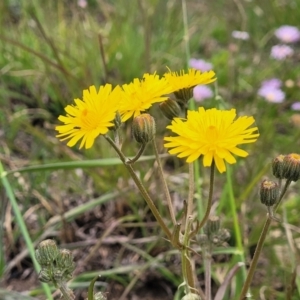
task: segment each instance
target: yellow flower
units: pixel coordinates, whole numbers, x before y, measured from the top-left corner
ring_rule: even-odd
[[[83,90],[83,100],[78,99],[74,99],[75,105],[69,105],[65,107],[66,116],[59,116],[59,120],[65,124],[56,127],[55,129],[60,133],[56,136],[62,140],[70,139],[67,145],[71,147],[74,146],[81,138],[80,149],[84,146],[87,149],[92,147],[97,136],[106,134],[109,130],[109,127],[114,125],[113,121],[115,117],[118,106],[121,90],[118,85],[113,91],[111,84],[106,84],[105,86],[101,86],[98,93],[94,85],[87,90]]]
[[[246,157],[249,153],[237,147],[237,145],[255,142],[259,135],[257,127],[248,128],[255,122],[253,117],[244,116],[236,119],[236,113],[235,109],[224,111],[218,110],[214,108],[206,110],[201,106],[197,111],[188,111],[187,120],[175,118],[167,128],[171,129],[175,133],[179,135],[175,137],[165,137],[164,140],[168,142],[163,145],[167,148],[173,148],[168,150],[170,154],[176,154],[179,158],[187,157],[187,162],[190,163],[194,161],[203,154],[203,165],[206,167],[211,166],[213,160],[221,174],[226,171],[225,161],[230,164],[236,163],[236,160],[232,154],[242,157]]]
[[[124,93],[122,93],[122,98],[119,105],[119,111],[122,117],[122,121],[127,121],[131,116],[135,117],[139,115],[151,107],[153,103],[161,102],[167,99],[167,96],[162,96],[172,92],[172,90],[165,78],[159,78],[159,76],[155,74],[144,74],[143,79],[135,79],[129,84],[125,84],[122,86]]]
[[[172,87],[172,90],[178,98],[187,101],[192,97],[192,88],[197,85],[201,85],[208,84],[216,80],[214,71],[210,71],[202,73],[198,70],[193,69],[189,69],[187,74],[182,69],[179,73],[177,72],[170,72],[165,74],[164,76],[169,83]]]

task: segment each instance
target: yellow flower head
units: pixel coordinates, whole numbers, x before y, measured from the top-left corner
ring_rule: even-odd
[[[170,154],[176,154],[179,158],[187,157],[187,162],[190,163],[194,161],[203,154],[203,163],[204,167],[211,166],[213,160],[221,174],[226,171],[226,166],[224,160],[230,164],[236,163],[236,160],[232,154],[242,157],[246,157],[249,153],[237,147],[237,145],[255,142],[259,135],[257,127],[248,128],[255,122],[253,117],[244,116],[236,119],[236,113],[235,109],[224,111],[218,110],[214,108],[206,110],[201,106],[197,111],[188,111],[186,120],[175,118],[167,128],[171,129],[175,133],[179,135],[175,137],[165,137],[164,140],[168,142],[163,146],[173,149],[168,150]]]
[[[91,148],[97,136],[106,134],[108,132],[110,127],[114,125],[113,121],[115,117],[120,97],[121,90],[118,85],[113,91],[111,84],[106,84],[105,86],[101,86],[98,93],[94,85],[87,90],[83,90],[83,100],[78,99],[74,99],[75,105],[69,105],[65,107],[66,116],[59,116],[59,120],[65,124],[56,127],[55,129],[60,133],[56,136],[62,140],[70,139],[67,145],[71,147],[73,146],[81,139],[80,147],[81,149],[84,145],[86,149]]]
[[[198,70],[193,69],[189,69],[187,73],[183,70],[179,72],[170,72],[165,74],[164,76],[169,83],[172,87],[172,90],[178,98],[187,101],[192,97],[192,88],[197,85],[201,85],[208,84],[216,80],[214,71],[210,71],[202,73]]]
[[[122,93],[122,98],[119,105],[119,111],[122,117],[122,121],[126,121],[132,116],[136,117],[151,107],[153,103],[161,102],[167,99],[167,96],[162,96],[172,92],[172,90],[165,78],[159,78],[159,76],[155,74],[144,74],[143,79],[135,79],[129,84],[125,84],[122,86],[124,93]]]

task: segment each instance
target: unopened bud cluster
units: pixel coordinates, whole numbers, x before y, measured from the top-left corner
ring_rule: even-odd
[[[225,242],[229,240],[230,236],[230,234],[228,230],[224,228],[220,228],[220,221],[219,217],[215,216],[210,216],[204,228],[204,233],[198,236],[198,240],[200,244],[202,247],[206,247],[210,245],[219,246],[220,246]]]
[[[299,180],[300,176],[300,154],[292,153],[291,154],[285,155],[280,155],[275,158],[272,163],[272,168],[273,174],[276,178],[281,179],[286,179],[291,181],[295,181]]]
[[[299,180],[300,176],[300,154],[292,153],[287,155],[278,155],[272,162],[272,172],[275,177],[281,181],[285,179],[288,183]],[[260,199],[261,203],[267,206],[269,213],[273,214],[273,206],[279,205],[280,191],[279,184],[271,180],[263,180],[260,186]]]
[[[52,240],[48,239],[41,242],[38,247],[35,253],[36,258],[38,262],[41,266],[41,270],[39,274],[39,280],[47,283],[52,282],[56,287],[60,286],[62,282],[67,282],[72,278],[72,274],[75,268],[72,254],[69,250],[65,249],[58,249],[56,243]]]

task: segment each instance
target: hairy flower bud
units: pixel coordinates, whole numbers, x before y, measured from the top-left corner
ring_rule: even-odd
[[[261,203],[266,205],[267,206],[272,206],[277,202],[279,195],[279,187],[277,183],[273,181],[267,180],[263,180],[261,184],[260,191],[260,197]]]
[[[193,90],[194,86],[192,87],[184,88],[179,90],[175,92],[174,93],[177,99],[181,102],[181,101],[185,103],[189,103],[188,102],[193,96]]]
[[[151,115],[147,114],[141,114],[133,119],[132,128],[132,132],[133,136],[138,143],[145,144],[149,142],[154,138],[156,130],[156,126],[154,118]]]
[[[36,258],[39,263],[42,267],[51,265],[51,264],[56,258],[59,252],[55,241],[53,240],[48,239],[43,241],[39,244],[39,245],[35,253]]]
[[[211,236],[211,242],[216,246],[221,246],[222,244],[230,239],[230,233],[227,229],[223,228],[221,228],[218,232],[218,233]]]
[[[284,161],[285,155],[278,155],[272,162],[272,171],[274,176],[279,179],[284,179]]]
[[[38,278],[41,282],[48,283],[50,283],[52,280],[51,275],[50,277],[49,273],[47,269],[42,269],[39,273]]]
[[[283,169],[284,174],[284,178],[288,179],[286,180],[297,181],[300,177],[300,155],[295,153],[290,153],[292,154],[289,154],[284,157],[283,165],[284,171]]]
[[[57,264],[56,266],[67,278],[68,279],[72,278],[72,274],[75,268],[75,264],[73,261],[73,257],[72,252],[66,249],[61,249],[57,257]]]
[[[198,241],[201,247],[207,247],[209,244],[209,240],[207,235],[205,234],[199,234],[197,238]]]
[[[206,225],[204,229],[204,232],[209,236],[210,236],[218,232],[220,228],[220,218],[217,216],[210,216],[208,220],[207,221]]]
[[[166,117],[170,120],[171,120],[175,117],[179,117],[181,112],[181,108],[177,102],[177,101],[174,100],[170,98],[169,98],[165,101],[160,103],[159,106],[165,117]]]

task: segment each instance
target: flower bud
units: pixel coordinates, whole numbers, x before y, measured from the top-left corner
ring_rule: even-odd
[[[52,280],[51,275],[50,277],[49,273],[47,269],[42,269],[39,273],[38,278],[41,282],[48,283],[50,283]]]
[[[42,241],[39,245],[35,253],[36,258],[39,263],[42,267],[51,265],[52,263],[56,258],[59,253],[56,243],[54,240],[47,239],[47,240]]]
[[[170,98],[169,98],[165,101],[160,103],[159,106],[165,117],[166,117],[170,120],[171,120],[175,117],[179,117],[181,112],[181,109],[178,103],[174,100]]]
[[[223,245],[223,243],[228,241],[230,238],[230,233],[227,229],[223,228],[221,228],[216,234],[212,235],[210,239],[211,239],[212,244],[216,245],[214,246],[219,246]]]
[[[206,225],[204,229],[204,232],[209,236],[213,235],[213,234],[218,232],[220,228],[220,218],[217,216],[210,216],[208,220],[207,221]]]
[[[272,171],[274,176],[279,179],[284,179],[284,161],[285,155],[278,155],[272,162]]]
[[[59,251],[59,255],[57,257],[57,268],[61,270],[66,273],[72,274],[75,268],[75,264],[73,261],[73,257],[72,252],[66,249],[62,249]]]
[[[272,206],[276,203],[279,196],[279,187],[277,183],[273,181],[267,180],[263,180],[265,181],[262,181],[260,189],[260,197],[261,203],[266,205],[267,206]]]
[[[180,99],[178,100],[185,102],[183,103],[187,103],[193,96],[193,91],[194,85],[193,87],[185,88],[179,90],[175,92],[174,93],[177,99]]]
[[[156,126],[154,118],[151,115],[147,114],[141,114],[133,119],[132,128],[132,132],[133,136],[138,143],[145,144],[151,141],[154,137],[156,130]]]
[[[283,165],[284,171],[283,169],[284,174],[284,178],[285,178],[292,181],[297,181],[300,177],[300,155],[295,153],[290,153],[292,154],[289,154],[284,157]]]
[[[201,247],[207,247],[209,244],[209,240],[207,235],[205,234],[199,234],[197,238],[198,241]]]

